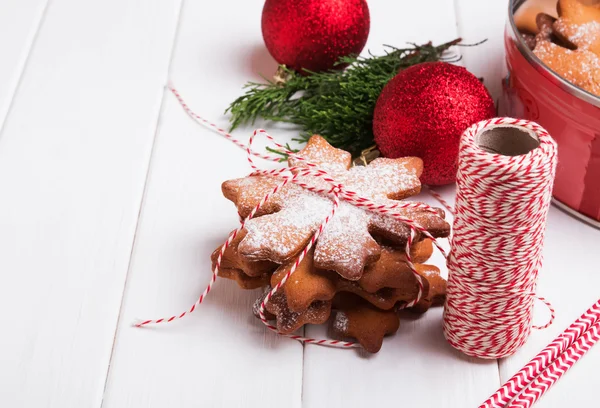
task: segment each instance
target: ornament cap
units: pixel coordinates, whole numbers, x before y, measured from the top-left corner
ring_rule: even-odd
[[[290,76],[290,74],[285,65],[279,65],[273,77],[273,81],[276,85],[281,86],[285,85],[288,80],[289,80]]]
[[[368,148],[361,151],[361,155],[353,160],[353,166],[366,166],[372,161],[381,156],[381,154],[376,145],[373,145]]]

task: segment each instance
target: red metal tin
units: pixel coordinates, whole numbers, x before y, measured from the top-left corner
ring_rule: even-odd
[[[510,0],[509,17],[505,33],[506,60],[508,75],[504,81],[504,94],[500,104],[501,114],[535,121],[548,130],[558,143],[559,159],[553,194],[555,199],[567,207],[576,211],[578,216],[600,228],[600,98],[577,87],[566,81],[543,64],[525,44],[518,32],[512,15],[524,1],[520,0]]]

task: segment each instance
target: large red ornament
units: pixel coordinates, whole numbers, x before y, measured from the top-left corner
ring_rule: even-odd
[[[370,26],[370,16],[366,0],[266,0],[262,15],[262,32],[265,43],[270,53],[278,63],[283,64],[290,68],[301,72],[302,68],[317,72],[331,69],[341,56],[360,53],[366,43]]]
[[[454,182],[456,177],[459,140],[462,133],[472,124],[495,116],[494,102],[483,84],[465,68],[441,62],[419,64],[402,71],[387,84],[379,97],[374,111],[373,130],[376,144],[383,155],[392,158],[407,156],[417,156],[424,160],[424,171],[421,177],[422,184],[441,185]]]

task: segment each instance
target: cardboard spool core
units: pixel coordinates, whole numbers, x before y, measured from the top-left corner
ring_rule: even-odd
[[[499,126],[486,129],[476,136],[475,141],[479,148],[487,152],[508,156],[516,156],[526,154],[539,147],[540,143],[536,134],[532,131],[521,127],[513,126]]]

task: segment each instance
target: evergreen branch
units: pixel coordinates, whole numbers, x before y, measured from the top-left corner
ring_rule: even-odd
[[[266,146],[266,150],[277,155],[283,156],[279,159],[279,162],[283,162],[288,160],[289,156],[289,154],[273,148]],[[289,144],[287,142],[285,146],[287,150],[291,152],[296,153],[300,150],[296,149],[293,149]],[[291,140],[295,140],[297,139],[293,139]]]
[[[384,55],[367,57],[353,56],[341,57],[338,63],[349,65],[348,69],[322,72],[313,72],[307,71],[301,74],[280,65],[280,73],[286,77],[285,82],[248,83],[245,87],[247,93],[233,101],[226,111],[231,113],[230,119],[232,130],[243,124],[253,123],[259,118],[271,121],[292,123],[300,126],[303,130],[300,139],[305,140],[313,134],[319,134],[334,146],[347,150],[355,155],[373,144],[372,121],[375,105],[384,86],[401,70],[419,63],[436,61],[440,60],[443,52],[452,46],[460,43],[461,39],[457,39],[435,47],[430,43],[422,45],[412,44],[412,47],[403,49],[387,46]]]

